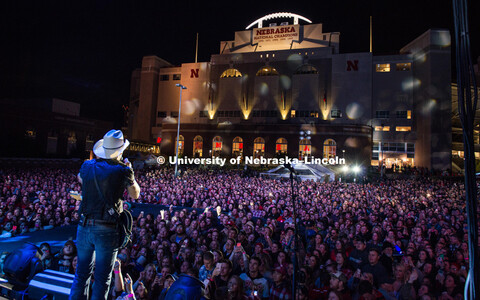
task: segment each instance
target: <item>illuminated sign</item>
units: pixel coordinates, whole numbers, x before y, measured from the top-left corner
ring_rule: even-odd
[[[274,42],[280,42],[298,40],[299,36],[299,25],[290,25],[286,26],[282,26],[266,28],[253,28],[253,44],[261,43]]]
[[[191,69],[190,79],[191,78],[195,78],[193,77],[198,78],[199,76],[199,70],[198,68],[196,69]]]
[[[293,24],[296,25],[298,24],[300,20],[304,21],[308,23],[313,23],[310,20],[300,15],[287,12],[278,12],[280,13],[276,13],[270,14],[258,19],[246,27],[247,30],[251,28],[256,25],[260,28],[264,27],[263,26],[263,22],[271,19],[284,18],[292,18],[294,19]]]

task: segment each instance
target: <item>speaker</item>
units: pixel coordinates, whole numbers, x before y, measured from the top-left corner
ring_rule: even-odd
[[[5,258],[3,265],[3,271],[9,283],[13,285],[15,289],[23,290],[27,288],[29,281],[33,278],[35,274],[42,271],[43,267],[41,262],[37,255],[39,248],[33,244],[26,242],[22,248],[19,248],[8,254]]]
[[[28,290],[28,299],[43,299],[68,300],[73,282],[75,276],[71,274],[47,269],[44,272],[36,274],[30,282]]]

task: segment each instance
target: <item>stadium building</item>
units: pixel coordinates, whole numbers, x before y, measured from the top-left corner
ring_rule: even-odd
[[[370,52],[352,53],[340,53],[340,32],[323,32],[322,24],[313,24],[304,17],[289,13],[278,13],[263,17],[248,26],[245,30],[235,32],[233,41],[220,41],[219,54],[212,55],[209,62],[187,63],[177,67],[156,56],[143,57],[141,69],[133,71],[132,79],[128,135],[132,141],[156,145],[154,152],[169,155],[175,155],[177,123],[180,118],[179,154],[191,157],[220,156],[224,157],[253,156],[276,157],[286,155],[290,157],[344,157],[348,163],[359,163],[365,166],[384,162],[388,167],[394,164],[441,169],[451,168],[452,147],[451,128],[451,65],[450,34],[448,30],[429,30],[404,47],[395,55],[378,56]],[[181,112],[178,116],[181,91]]]

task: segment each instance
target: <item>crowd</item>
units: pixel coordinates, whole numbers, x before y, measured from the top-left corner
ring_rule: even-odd
[[[206,299],[293,299],[293,294],[299,299],[462,299],[468,265],[464,184],[425,177],[362,184],[333,182],[319,183],[310,181],[296,182],[295,187],[298,234],[294,235],[293,204],[289,182],[245,176],[241,172],[221,170],[214,171],[186,170],[180,179],[175,180],[170,169],[136,170],[136,178],[141,187],[139,202],[168,205],[170,209],[160,211],[156,214],[140,214],[136,220],[132,245],[119,250],[111,291],[113,299],[123,292],[134,292],[137,299],[163,299],[170,285],[182,274],[187,274],[204,282]],[[0,231],[3,237],[75,223],[79,218],[77,211],[79,202],[67,196],[70,191],[82,191],[76,179],[76,170],[33,169],[29,170],[2,170],[0,186]],[[69,240],[57,255],[51,254],[48,244],[42,244],[44,267],[72,273],[76,270],[75,244]],[[293,275],[294,248],[298,261],[298,271]],[[298,282],[296,291],[292,291],[292,277]]]

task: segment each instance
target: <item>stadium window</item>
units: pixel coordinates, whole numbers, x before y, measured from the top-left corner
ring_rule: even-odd
[[[173,80],[181,80],[181,74],[173,74]]]
[[[390,72],[390,64],[376,64],[376,72]]]
[[[208,111],[199,111],[199,117],[202,118],[207,118],[208,116]]]
[[[221,74],[220,78],[229,78],[242,77],[242,76],[241,72],[236,69],[232,68],[226,70]]]
[[[412,110],[407,110],[407,119],[411,119],[412,116],[411,111]]]
[[[309,139],[301,139],[299,143],[299,159],[303,159],[308,156],[311,155],[311,140]]]
[[[323,154],[324,158],[334,158],[336,155],[336,142],[332,139],[326,139],[323,146],[324,153]]]
[[[407,132],[411,131],[411,126],[397,126],[396,129],[397,133],[398,131],[403,132]]]
[[[170,74],[162,74],[164,75],[160,75],[160,81],[169,81],[170,76],[168,75]]]
[[[69,155],[73,153],[76,149],[77,143],[76,133],[74,131],[70,131],[68,136],[67,143],[67,155]]]
[[[194,139],[193,146],[193,152],[195,157],[202,157],[203,151],[203,139],[201,136],[197,135]]]
[[[375,126],[375,131],[390,131],[390,126],[382,126],[384,127],[380,126]]]
[[[276,142],[276,149],[275,153],[278,154],[286,154],[287,152],[287,140],[284,138],[278,138]]]
[[[234,157],[242,156],[243,152],[243,139],[240,137],[238,136],[234,138],[233,142],[232,153]]]
[[[256,76],[268,76],[279,75],[279,74],[276,69],[270,66],[264,66],[259,70],[257,71]]]
[[[341,118],[342,116],[341,110],[337,109],[332,109],[331,112],[331,118]]]
[[[388,119],[389,117],[389,111],[376,111],[375,114],[375,118],[382,119]]]
[[[411,63],[397,63],[396,66],[396,71],[410,71],[411,69]]]
[[[265,152],[265,140],[261,137],[257,137],[254,141],[254,149],[255,158],[257,158],[263,156]]]
[[[167,112],[165,111],[158,111],[157,113],[157,117],[160,118],[166,118],[167,116]]]
[[[298,67],[294,74],[318,74],[318,71],[316,67],[312,65],[307,64],[301,65],[303,66]]]
[[[291,112],[291,118],[295,118],[296,116],[296,111],[292,109]]]
[[[213,148],[212,154],[213,156],[217,156],[217,157],[221,154],[223,143],[223,139],[219,136],[215,136],[213,140],[212,141],[212,150]]]
[[[396,111],[396,118],[403,119],[407,119],[407,111]]]
[[[175,153],[177,148],[178,147],[178,154],[179,156],[183,155],[184,151],[184,139],[183,135],[180,135],[178,141],[177,140],[176,138]],[[178,146],[177,143],[177,141],[178,142]]]
[[[177,118],[178,116],[178,112],[171,112],[170,115],[172,118]]]

